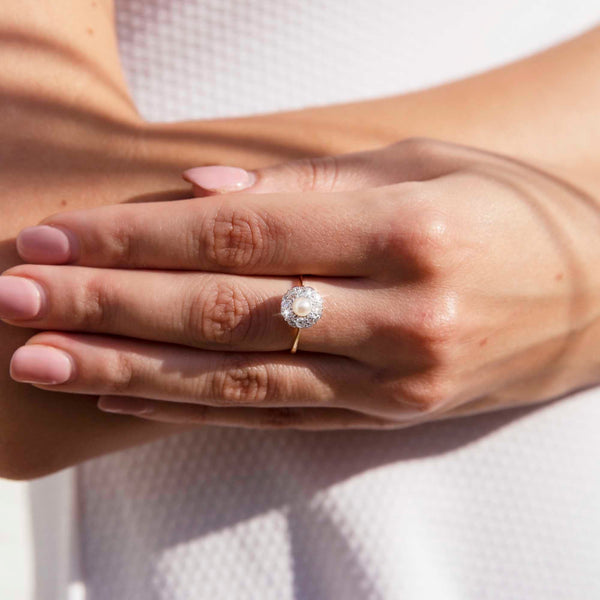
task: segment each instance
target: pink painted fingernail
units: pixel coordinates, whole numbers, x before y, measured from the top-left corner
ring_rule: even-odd
[[[0,318],[5,319],[33,319],[40,313],[44,299],[44,293],[41,287],[33,281],[24,277],[8,276],[0,276]]]
[[[22,259],[27,262],[42,264],[60,264],[75,260],[77,252],[77,241],[74,235],[60,228],[46,225],[26,228],[18,234],[16,242],[18,252]]]
[[[10,365],[10,374],[13,379],[19,382],[50,385],[66,383],[71,377],[74,371],[73,361],[69,355],[62,350],[49,346],[31,344],[17,349],[12,357]]]
[[[193,184],[201,188],[209,191],[223,193],[225,192],[238,191],[251,187],[255,182],[255,175],[241,168],[225,166],[206,166],[204,167],[193,168],[184,172],[183,178]]]
[[[150,408],[144,399],[132,397],[108,396],[100,396],[97,407],[104,412],[137,415],[146,415],[154,412],[152,408]]]

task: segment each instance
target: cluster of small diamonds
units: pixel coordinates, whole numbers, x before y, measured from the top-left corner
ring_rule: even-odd
[[[321,317],[323,309],[323,301],[321,296],[314,288],[307,286],[298,286],[291,289],[283,296],[281,304],[281,314],[286,322],[292,327],[297,328],[305,328],[310,327],[316,323]],[[292,307],[296,298],[308,298],[311,304],[311,310],[309,314],[305,316],[299,316],[295,314]]]

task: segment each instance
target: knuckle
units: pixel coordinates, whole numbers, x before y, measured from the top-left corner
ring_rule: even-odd
[[[135,385],[136,377],[136,371],[134,363],[130,356],[126,354],[115,351],[107,361],[106,368],[107,375],[104,380],[108,383],[109,393],[120,395],[126,395],[132,391]]]
[[[256,212],[246,207],[239,207],[225,204],[219,208],[212,221],[206,243],[206,254],[214,265],[219,269],[240,271],[250,270],[259,264],[269,263],[273,257],[275,237],[267,219]]]
[[[424,184],[417,181],[402,185],[402,193],[409,198],[412,206],[418,206],[417,213],[407,218],[406,203],[395,200],[387,203],[394,205],[386,226],[387,234],[382,238],[384,245],[384,253],[394,265],[400,266],[404,271],[410,265],[419,273],[430,275],[439,272],[448,265],[454,249],[454,243],[449,220],[444,211],[434,205],[427,196]],[[387,193],[399,193],[394,190]]]
[[[410,381],[405,381],[397,385],[393,393],[395,401],[402,406],[409,406],[424,414],[432,413],[446,405],[452,398],[454,394],[454,386],[450,376],[444,370],[433,370],[429,372],[415,377]]]
[[[109,329],[114,319],[115,307],[115,303],[111,293],[111,288],[103,281],[101,277],[91,277],[81,289],[83,292],[81,301],[76,303],[74,309],[76,314],[74,321],[78,322],[84,330],[95,331],[103,331]]]
[[[203,285],[201,289],[193,292],[186,308],[187,316],[184,320],[187,324],[186,330],[191,337],[191,341],[196,345],[204,345],[208,344],[221,345],[241,344],[250,339],[255,328],[253,324],[257,322],[257,311],[253,311],[249,293],[240,286],[230,281],[223,280],[215,282],[212,286]]]
[[[307,158],[291,162],[286,167],[290,172],[291,176],[296,182],[296,189],[303,191],[333,191],[336,187],[339,176],[339,165],[337,157],[333,156],[327,156],[319,158]]]
[[[416,263],[422,271],[433,274],[438,272],[446,266],[452,250],[452,245],[448,221],[445,215],[439,210],[427,210],[413,225],[410,230],[408,242],[410,246],[410,252],[414,258]]]
[[[85,241],[85,249],[86,257],[92,257],[103,264],[107,264],[113,267],[130,266],[139,262],[140,254],[139,244],[134,233],[138,224],[135,212],[122,208],[118,219],[112,219],[108,227],[92,227],[86,232]],[[69,230],[78,230],[83,224],[78,210],[65,213],[57,213],[45,219],[40,223]]]
[[[236,365],[225,371],[216,373],[214,377],[214,392],[217,398],[226,404],[247,404],[252,405],[264,403],[272,397],[272,378],[267,365],[250,364],[239,361]]]
[[[414,312],[410,317],[409,329],[411,336],[416,342],[420,349],[429,356],[433,364],[440,365],[447,365],[452,361],[455,349],[459,342],[460,324],[457,295],[453,293],[442,291],[427,298],[423,298],[415,304]]]
[[[132,229],[132,225],[129,217],[114,223],[112,227],[108,228],[97,241],[97,248],[90,248],[89,251],[103,255],[107,263],[113,266],[129,266],[133,264],[135,258],[134,243],[134,237],[131,233]]]

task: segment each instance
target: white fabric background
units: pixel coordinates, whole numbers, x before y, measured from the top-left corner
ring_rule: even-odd
[[[30,515],[28,509],[28,484],[24,482],[19,482],[0,480],[0,534],[0,597],[20,600],[30,598],[33,591],[32,569],[33,549],[31,545],[31,530]]]
[[[221,117],[296,108],[399,93],[420,88],[502,64],[592,26],[600,18],[600,8],[596,0],[452,0],[192,0],[117,0],[122,55],[133,92],[143,115],[152,120],[171,120]]]
[[[532,411],[515,411],[416,428],[410,431],[315,434],[214,430],[181,436],[90,464],[81,469],[80,490],[84,501],[83,548],[89,599],[190,600],[234,599],[371,600],[597,600],[600,596],[600,470],[598,466],[599,395],[590,393]]]
[[[483,600],[593,600],[600,597],[600,480],[599,453],[600,393],[596,389],[535,409],[510,411],[394,432],[343,432],[317,434],[206,429],[93,461],[76,470],[81,514],[81,553],[88,600],[202,600],[206,599]],[[574,34],[598,20],[600,8],[595,0],[522,0],[301,0],[119,0],[118,20],[122,53],[132,90],[143,114],[150,119],[207,118],[269,111],[403,92],[494,66]]]

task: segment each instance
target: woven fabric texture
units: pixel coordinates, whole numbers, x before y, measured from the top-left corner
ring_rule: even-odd
[[[591,600],[600,598],[600,391],[590,391],[533,409],[509,411],[389,432],[266,432],[209,428],[92,461],[77,469],[81,508],[81,549],[88,600]],[[596,0],[573,2],[554,0],[456,0],[117,0],[121,52],[131,87],[144,117],[155,120],[221,117],[302,107],[403,92],[487,68],[528,53],[580,31],[600,17]]]

